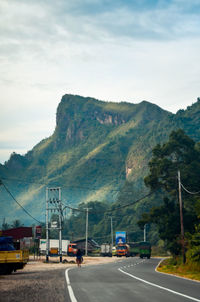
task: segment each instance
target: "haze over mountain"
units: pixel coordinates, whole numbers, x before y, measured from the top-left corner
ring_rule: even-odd
[[[38,220],[45,222],[45,187],[61,186],[63,203],[75,206],[81,202],[100,201],[112,202],[117,201],[123,187],[127,182],[131,184],[134,195],[130,196],[130,201],[147,192],[142,179],[148,173],[148,162],[151,157],[152,148],[158,143],[166,141],[171,131],[180,128],[188,135],[196,141],[200,141],[200,99],[185,110],[179,110],[175,115],[153,104],[145,101],[138,104],[105,102],[90,98],[66,94],[62,99],[57,109],[55,132],[49,137],[44,139],[24,156],[14,153],[4,165],[0,165],[0,174],[3,181],[16,200]],[[1,185],[0,192],[1,221],[5,216],[7,222],[19,219],[26,224],[35,223],[17,204]]]

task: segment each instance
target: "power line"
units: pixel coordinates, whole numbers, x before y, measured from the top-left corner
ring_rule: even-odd
[[[122,208],[124,208],[128,207],[132,205],[134,205],[144,199],[150,196],[155,192],[153,191],[151,191],[151,192],[142,197],[138,199],[137,200],[125,205],[108,210],[102,211],[97,211],[99,212],[94,211],[90,211],[91,214],[106,213],[104,214],[108,213],[113,212]],[[1,180],[0,183],[1,184],[2,184],[6,190],[16,203],[22,208],[24,212],[37,222],[42,223],[31,215],[15,198],[9,190]],[[74,208],[70,206],[63,204],[64,206],[63,211],[66,208],[71,209],[71,210],[80,212],[84,213],[87,211],[76,208]],[[130,191],[123,191],[124,193],[128,192],[132,192]]]
[[[90,211],[91,214],[96,214],[103,213],[107,214],[105,213],[113,212],[122,208],[128,207],[132,205],[134,205],[144,199],[152,195],[155,191],[151,191],[151,192],[142,197],[138,199],[137,200],[125,205],[118,207],[108,210],[102,211]],[[75,211],[82,212],[86,213],[85,212],[85,211],[80,209],[71,207],[67,205],[64,205],[65,207]]]
[[[200,194],[200,191],[196,192],[191,192],[185,188],[183,184],[181,182],[181,187],[188,193],[193,195],[197,195]]]
[[[18,202],[9,190],[2,181],[1,179],[0,181],[0,185],[3,185],[5,189],[7,192],[18,205],[19,206],[21,207],[26,214],[37,222],[41,224],[42,222],[33,217],[22,205]]]
[[[152,195],[155,191],[151,191],[151,192],[140,198],[135,201],[130,203],[116,208],[109,210],[105,211],[108,212],[112,212],[116,210],[120,210],[119,209],[127,207],[131,205],[134,205],[140,201]]]
[[[76,211],[80,212],[84,212],[84,213],[87,211],[76,208],[71,207],[67,205],[63,204],[64,206],[63,210],[66,208]]]

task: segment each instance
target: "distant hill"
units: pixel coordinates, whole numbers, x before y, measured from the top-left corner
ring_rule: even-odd
[[[80,203],[98,200],[108,202],[119,202],[123,203],[133,199],[133,196],[123,198],[123,188],[130,185],[135,198],[146,192],[143,182],[143,178],[148,172],[148,162],[151,157],[151,151],[154,146],[167,140],[170,132],[176,129],[181,128],[196,141],[200,141],[200,99],[186,110],[181,110],[174,114],[164,110],[156,105],[145,101],[138,104],[126,103],[127,102],[117,103],[105,102],[90,98],[67,94],[63,96],[57,109],[55,130],[53,134],[40,142],[24,156],[14,153],[4,165],[0,165],[0,177],[13,195],[34,217],[41,221],[45,221],[45,192],[46,186],[62,186],[62,199],[65,204],[76,205]],[[5,217],[7,222],[19,219],[25,223],[35,223],[18,206],[1,185],[0,195],[1,218]]]

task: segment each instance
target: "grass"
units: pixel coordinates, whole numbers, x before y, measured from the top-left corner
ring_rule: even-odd
[[[177,275],[178,276],[200,281],[200,264],[198,263],[189,263],[183,264],[179,261],[181,260],[176,260],[172,258],[168,258],[163,261],[162,261],[157,269],[160,272]]]

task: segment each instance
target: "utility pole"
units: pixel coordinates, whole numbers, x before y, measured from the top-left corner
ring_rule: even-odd
[[[50,229],[57,229],[59,232],[59,252],[60,262],[62,262],[62,215],[62,210],[61,193],[61,189],[60,187],[48,188],[47,186],[46,191],[46,262],[50,261],[49,260],[49,252],[50,246],[49,233]],[[49,226],[49,212],[55,212],[57,211],[58,212],[59,220],[59,225],[53,225]]]
[[[144,242],[146,242],[146,223],[144,226]]]
[[[48,215],[49,217],[48,212],[49,211],[48,204],[48,188],[46,188],[46,262],[50,261],[49,260],[49,227],[48,222],[49,218]]]
[[[183,211],[182,200],[181,187],[181,183],[180,170],[178,170],[178,183],[179,195],[179,199],[180,213],[180,217],[181,233],[181,239],[182,251],[183,263],[185,263],[186,262],[185,251],[184,234],[184,230],[183,217]]]
[[[85,256],[89,255],[88,254],[88,215],[89,209],[87,206],[86,211],[86,234],[85,249]]]
[[[59,188],[59,209],[58,207],[59,213],[59,251],[60,259],[60,263],[62,263],[62,219],[61,215],[63,214],[62,211],[61,195],[61,188]]]
[[[113,223],[112,216],[110,217],[111,219],[111,243],[113,249]]]

